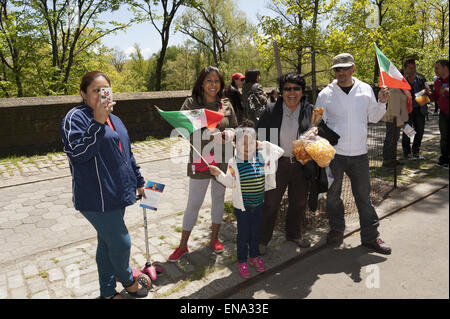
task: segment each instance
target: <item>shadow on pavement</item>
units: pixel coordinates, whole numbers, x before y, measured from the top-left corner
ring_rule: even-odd
[[[331,274],[345,274],[351,278],[354,282],[358,283],[362,281],[361,274],[363,267],[383,262],[388,259],[372,253],[366,248],[361,246],[350,248],[327,248],[319,253],[315,258],[310,257],[302,261],[305,271],[293,277],[287,278],[282,278],[284,273],[289,271],[289,268],[284,269],[277,273],[268,280],[263,280],[265,283],[262,289],[260,283],[235,292],[240,296],[237,298],[250,299],[255,298],[296,299],[307,298],[316,282],[321,276]],[[204,294],[203,290],[209,290],[207,285],[197,292],[184,298],[189,299],[201,298]],[[210,285],[224,285],[220,282],[231,280],[237,274],[233,274],[228,277],[220,279],[210,283]],[[279,275],[280,281],[274,285],[271,281]],[[264,296],[254,294],[262,290],[264,291]]]

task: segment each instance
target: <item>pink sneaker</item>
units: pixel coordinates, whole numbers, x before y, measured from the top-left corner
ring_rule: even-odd
[[[239,273],[242,278],[247,279],[250,277],[249,269],[247,263],[240,263],[238,262]]]
[[[176,248],[174,252],[169,256],[168,261],[171,262],[175,262],[181,258],[181,257],[189,252],[187,247],[186,250],[182,250],[178,247],[179,248]]]
[[[261,258],[257,257],[258,258],[249,258],[249,265],[255,268],[257,272],[264,272],[266,270],[263,262]]]

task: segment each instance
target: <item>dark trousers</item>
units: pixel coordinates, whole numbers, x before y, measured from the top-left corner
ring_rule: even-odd
[[[408,123],[413,127],[416,132],[413,142],[412,147],[412,151],[414,155],[419,153],[422,140],[424,132],[425,124],[425,116],[420,112],[420,108],[413,108],[413,111],[409,114],[409,118]],[[403,153],[406,155],[411,153],[411,143],[410,139],[407,135],[403,133],[402,139],[402,143]]]
[[[344,206],[341,197],[342,186],[344,173],[350,178],[352,191],[358,211],[361,229],[361,243],[368,243],[376,239],[379,234],[377,230],[379,223],[379,219],[374,208],[371,203],[370,198],[370,188],[369,163],[367,154],[356,156],[344,156],[336,154],[334,159],[331,161],[330,166],[334,180],[327,193],[327,212],[329,223],[331,229],[339,231],[343,233],[345,229]]]
[[[440,110],[439,117],[440,142],[441,154],[440,161],[447,163],[449,163],[449,150],[448,146],[449,132],[448,127],[449,129],[449,114],[446,114],[441,111]]]
[[[260,228],[263,209],[263,204],[256,207],[246,207],[245,212],[235,208],[234,213],[236,217],[237,223],[237,256],[239,263],[247,262],[248,257],[252,258],[256,258],[260,255],[259,248],[259,244]]]
[[[97,212],[83,211],[81,212],[97,231],[98,244],[96,254],[96,258],[100,288],[100,294],[104,297],[113,296],[116,291],[116,281],[115,277],[117,276],[120,282],[125,286],[131,285],[134,281],[132,273],[132,269],[129,264],[130,258],[131,243],[130,236],[124,221],[125,208],[119,210],[104,212]]]
[[[260,243],[266,245],[271,240],[282,198],[288,186],[288,201],[289,205],[285,221],[286,239],[300,239],[302,234],[302,229],[305,216],[305,212],[307,201],[307,194],[309,187],[309,182],[304,178],[303,169],[300,163],[295,160],[291,163],[290,159],[286,157],[281,157],[278,162],[278,168],[276,174],[276,188],[265,193],[264,206],[264,210],[261,227]]]
[[[387,122],[385,123],[386,127],[386,134],[383,146],[383,161],[384,163],[388,163],[393,162],[395,155],[396,150],[397,152],[397,143],[399,139],[400,133],[400,127],[398,127],[392,122]],[[396,138],[395,142],[394,140],[394,134]]]

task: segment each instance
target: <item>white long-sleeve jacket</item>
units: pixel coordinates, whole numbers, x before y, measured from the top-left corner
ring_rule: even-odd
[[[348,95],[338,86],[336,79],[319,93],[315,106],[319,108],[323,106],[324,110],[322,118],[328,126],[340,136],[338,144],[334,146],[337,154],[348,156],[355,156],[367,153],[367,128],[368,122],[376,123],[381,119],[386,111],[386,103],[378,103],[371,86],[353,77],[354,84]]]
[[[276,188],[276,180],[277,160],[284,154],[284,150],[278,146],[267,141],[263,141],[258,149],[259,154],[261,155],[264,162],[265,184],[265,191],[267,191]],[[236,208],[245,211],[241,188],[239,172],[235,155],[229,160],[226,174],[222,172],[223,173],[215,178],[225,186],[232,188],[232,199],[234,208]]]

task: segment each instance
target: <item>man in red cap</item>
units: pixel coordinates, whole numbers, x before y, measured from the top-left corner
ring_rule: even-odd
[[[232,81],[230,85],[224,90],[224,95],[228,98],[229,98],[233,106],[238,122],[239,123],[241,123],[244,115],[244,110],[241,103],[241,93],[239,89],[241,89],[243,85],[245,77],[243,74],[239,73],[234,73],[232,76]]]

